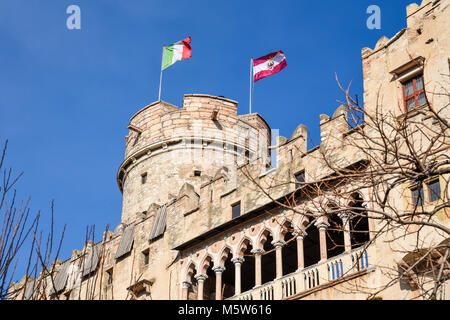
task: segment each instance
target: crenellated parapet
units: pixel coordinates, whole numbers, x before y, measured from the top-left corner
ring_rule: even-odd
[[[236,168],[240,165],[260,160],[270,166],[270,152],[268,148],[271,137],[270,127],[259,114],[237,116],[237,102],[226,98],[200,94],[184,95],[183,107],[179,108],[162,101],[156,102],[142,109],[132,117],[128,126],[130,132],[126,139],[125,159],[118,171],[117,179],[119,187],[123,194],[123,203],[122,222],[132,221],[137,213],[145,211],[149,203],[166,203],[184,183],[190,183],[199,194],[200,185],[210,177],[214,176],[219,168],[228,167],[230,177],[235,177]]]

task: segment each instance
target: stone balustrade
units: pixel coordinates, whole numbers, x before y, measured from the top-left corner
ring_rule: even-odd
[[[282,300],[331,282],[340,278],[348,276],[369,268],[369,262],[370,256],[373,256],[373,249],[368,247],[367,251],[360,247],[331,258],[295,272],[275,279],[260,286],[254,287],[253,289],[232,297],[227,300]]]

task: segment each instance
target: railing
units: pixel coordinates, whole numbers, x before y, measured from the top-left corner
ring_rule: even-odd
[[[306,290],[313,288],[319,285],[320,285],[319,271],[317,267],[316,268],[317,264],[312,266],[305,269],[301,272],[302,276],[301,277],[303,281],[303,291]]]
[[[253,297],[251,293],[246,293],[241,295],[240,295],[238,299],[241,300],[253,300]]]
[[[357,251],[352,254],[352,263],[353,265],[356,269],[358,271],[368,268],[368,256],[367,251],[362,252],[361,249],[359,252]]]
[[[340,278],[368,268],[369,264],[369,254],[361,247],[331,258],[327,260],[297,271],[254,288],[239,295],[228,298],[231,300],[252,300],[256,299],[263,300],[281,300],[306,291]]]
[[[282,298],[285,298],[296,294],[297,292],[297,288],[296,281],[295,277],[291,276],[293,277],[286,278],[281,281],[282,289]]]
[[[269,284],[260,289],[260,300],[274,300],[274,288],[272,284]]]
[[[343,264],[342,259],[335,259],[337,260],[333,260],[327,264],[328,277],[328,281],[335,280],[343,276],[344,273],[343,268]]]

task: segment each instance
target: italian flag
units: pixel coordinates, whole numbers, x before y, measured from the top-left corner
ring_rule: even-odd
[[[163,47],[163,55],[162,70],[163,70],[175,63],[177,61],[185,59],[191,58],[191,45],[190,47],[191,40],[191,36],[185,39],[177,42],[171,45]]]

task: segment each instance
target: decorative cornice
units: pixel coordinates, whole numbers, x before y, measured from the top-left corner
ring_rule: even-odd
[[[120,191],[123,192],[122,186],[124,179],[124,177],[130,169],[130,165],[137,165],[142,159],[142,157],[156,155],[163,152],[168,152],[172,147],[181,143],[193,140],[198,140],[209,143],[207,145],[223,145],[224,150],[230,150],[231,153],[235,145],[238,149],[248,151],[251,153],[256,152],[236,142],[224,139],[210,137],[196,136],[189,135],[187,136],[173,137],[171,138],[155,142],[148,145],[129,154],[119,167],[117,175],[117,181]],[[203,145],[199,146],[195,146],[189,147],[195,149],[204,149]],[[228,143],[232,147],[230,148],[225,147]],[[219,147],[212,147],[216,150],[220,150]],[[180,149],[186,148],[185,146],[181,146]]]

